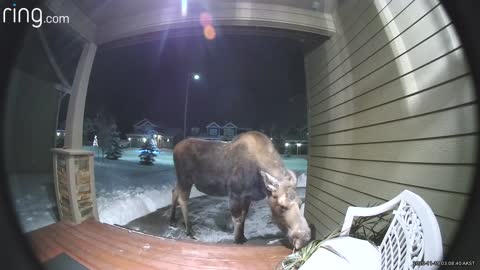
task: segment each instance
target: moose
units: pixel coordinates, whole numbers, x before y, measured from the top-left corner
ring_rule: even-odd
[[[294,248],[299,249],[307,244],[310,239],[311,231],[300,210],[300,200],[296,192],[296,185],[297,179],[295,173],[286,169],[280,156],[269,138],[260,132],[250,131],[237,136],[230,142],[211,141],[192,138],[185,139],[176,145],[173,154],[177,177],[176,185],[172,192],[172,204],[170,220],[170,226],[176,226],[176,208],[178,202],[182,212],[187,235],[194,238],[194,233],[188,219],[188,201],[193,184],[199,191],[212,196],[229,196],[230,210],[234,227],[234,242],[240,244],[247,241],[244,235],[244,224],[251,202],[261,200],[266,198],[271,209],[273,220],[287,237]]]

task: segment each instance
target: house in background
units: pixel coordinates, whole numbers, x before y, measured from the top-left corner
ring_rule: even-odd
[[[234,124],[232,122],[228,122],[227,124],[222,127],[223,131],[223,136],[226,138],[231,139],[237,135],[238,127]]]
[[[175,141],[174,142],[175,137],[182,133],[182,130],[178,128],[170,128],[164,127],[160,124],[154,122],[147,119],[143,119],[133,125],[134,133],[130,133],[126,134],[129,142],[129,147],[140,148],[148,138],[153,138],[158,148],[173,148]]]
[[[138,122],[133,125],[134,131],[134,133],[143,134],[147,134],[151,132],[152,131],[158,131],[156,130],[160,127],[158,125],[145,118],[145,119],[142,120]]]
[[[200,128],[198,127],[192,127],[191,130],[191,136],[199,136],[200,134]]]
[[[128,143],[129,147],[138,148],[142,146],[145,142],[147,139],[152,137],[157,138],[159,134],[158,133],[158,132],[154,130],[151,130],[147,133],[130,133],[126,134],[129,144]]]
[[[160,148],[164,148],[173,149],[174,145],[183,138],[183,129],[181,128],[162,128],[160,130],[158,146]]]
[[[222,127],[215,122],[212,122],[206,126],[207,134],[208,137],[221,137],[222,129]]]
[[[228,122],[222,126],[216,122],[212,122],[205,126],[205,130],[203,133],[200,127],[195,127],[191,128],[190,136],[203,139],[212,140],[231,141],[234,137],[243,132],[249,131],[253,129],[249,128],[241,128],[232,122]]]
[[[135,147],[133,148],[141,147],[147,139],[153,137],[157,137],[158,135],[158,125],[155,124],[151,121],[146,118],[134,124],[133,127],[134,132],[126,134],[127,137],[129,142],[129,147]]]

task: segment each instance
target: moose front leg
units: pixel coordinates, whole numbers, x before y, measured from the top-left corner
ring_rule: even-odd
[[[230,197],[230,207],[234,228],[234,235],[235,243],[241,244],[247,241],[246,237],[244,235],[244,229],[245,219],[247,215],[250,204],[250,200],[243,198],[238,198]]]

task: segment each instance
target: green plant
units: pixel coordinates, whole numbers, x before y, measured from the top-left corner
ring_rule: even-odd
[[[298,269],[302,265],[311,257],[314,252],[320,248],[323,248],[345,259],[342,255],[330,246],[322,246],[326,241],[340,236],[341,233],[339,229],[336,229],[324,238],[321,240],[314,240],[304,247],[295,253],[295,252],[285,258],[281,263],[281,269],[288,270],[294,270]]]
[[[355,219],[352,224],[349,235],[355,238],[366,240],[375,246],[379,246],[387,230],[391,220],[391,213],[384,213],[376,216],[360,217]],[[324,245],[326,241],[334,238],[341,237],[341,232],[339,228],[337,228],[324,238],[320,240],[314,240],[297,252],[294,252],[283,260],[276,269],[293,270],[297,270],[320,248],[325,249],[346,260],[348,260],[332,247],[327,245]],[[371,207],[375,205],[367,205]]]

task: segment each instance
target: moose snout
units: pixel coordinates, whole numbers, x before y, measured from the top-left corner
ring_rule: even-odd
[[[311,238],[311,233],[309,228],[302,230],[298,230],[293,233],[290,238],[290,241],[293,247],[298,250],[306,245],[307,245]]]

